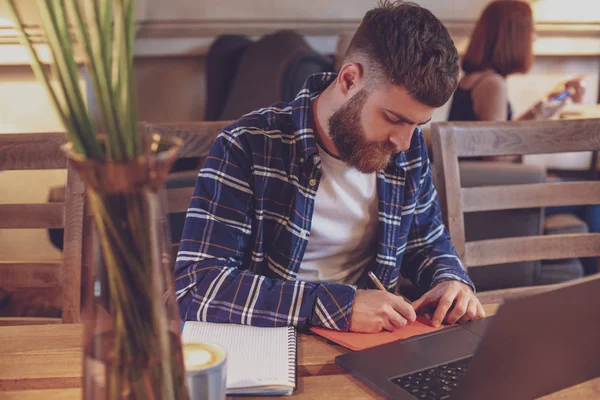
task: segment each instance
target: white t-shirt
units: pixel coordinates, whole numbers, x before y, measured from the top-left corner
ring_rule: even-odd
[[[355,284],[367,266],[375,258],[378,215],[377,179],[375,173],[364,174],[328,154],[320,148],[322,176],[316,195],[310,234],[305,254],[297,275],[298,280],[317,282],[324,281],[351,284]]]

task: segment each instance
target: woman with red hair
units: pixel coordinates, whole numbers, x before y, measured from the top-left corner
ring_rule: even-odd
[[[528,73],[533,63],[533,46],[536,36],[531,6],[527,2],[516,0],[496,0],[487,6],[477,22],[468,47],[462,61],[462,66],[465,76],[461,79],[454,95],[448,120],[453,121],[504,121],[514,119],[507,93],[506,77],[515,73]],[[546,119],[552,117],[565,103],[566,99],[570,97],[574,102],[581,102],[585,92],[580,79],[573,79],[566,82],[554,92],[535,104],[518,119]],[[562,96],[556,97],[562,92]]]

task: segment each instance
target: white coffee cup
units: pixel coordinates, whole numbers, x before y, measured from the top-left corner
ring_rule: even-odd
[[[190,342],[183,344],[183,354],[190,400],[224,400],[226,396],[226,352],[224,348],[218,345],[204,342]]]

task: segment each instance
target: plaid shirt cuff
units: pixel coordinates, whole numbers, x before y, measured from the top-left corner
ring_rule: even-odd
[[[467,285],[472,289],[474,293],[476,293],[476,289],[465,270],[461,268],[456,268],[450,273],[444,273],[434,277],[430,286],[429,289],[431,289],[438,284],[445,281],[455,280],[463,283]]]
[[[352,308],[356,291],[356,287],[351,285],[322,282],[317,290],[315,302],[309,324],[315,326],[342,331],[348,331]]]

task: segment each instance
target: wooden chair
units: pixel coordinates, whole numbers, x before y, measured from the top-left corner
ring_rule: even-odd
[[[192,158],[197,158],[201,161],[198,163],[202,166],[206,158],[215,139],[223,128],[232,123],[234,121],[211,121],[206,122],[164,123],[146,123],[142,124],[142,130],[147,133],[157,133],[165,135],[172,135],[181,138],[184,143],[178,157],[179,159]],[[199,171],[197,170],[173,173],[168,176],[166,186],[167,186],[166,195],[167,209],[169,214],[179,214],[186,213],[194,190],[194,183]],[[179,242],[173,242],[172,247],[173,262],[175,260],[179,245]],[[176,181],[183,182],[189,183],[183,187],[177,187]],[[171,188],[168,186],[176,186]]]
[[[45,317],[25,317],[18,315],[0,318],[0,325],[17,324],[66,323],[78,322],[81,314],[81,288],[86,286],[85,282],[92,278],[91,274],[95,251],[95,238],[94,225],[85,200],[85,186],[60,149],[66,141],[62,133],[40,133],[36,134],[14,134],[0,135],[0,171],[6,170],[67,169],[67,184],[63,201],[41,204],[0,204],[0,229],[64,229],[63,262],[22,262],[18,261],[0,262],[0,303],[4,303],[2,308],[12,310],[27,307],[27,313],[50,315]],[[141,128],[146,131],[172,135],[182,138],[185,143],[178,158],[199,158],[202,164],[214,140],[222,128],[231,123],[230,121],[206,122],[143,124]],[[170,213],[186,213],[194,189],[192,185],[167,190],[167,205]],[[169,175],[168,181],[172,182],[184,179],[193,182],[199,171],[180,172]],[[178,243],[173,243],[173,253],[177,253]]]
[[[577,120],[532,122],[458,122],[433,124],[432,129],[433,152],[435,157],[434,174],[443,216],[451,238],[458,254],[467,269],[482,266],[524,261],[590,257],[600,256],[600,234],[569,234],[496,239],[465,242],[464,212],[519,209],[554,206],[600,204],[600,182],[594,181],[548,183],[461,188],[458,157],[472,157],[591,151],[600,151],[600,119]],[[546,285],[486,292],[480,293],[480,299],[486,303],[552,289],[555,285]]]
[[[5,295],[3,308],[13,311],[20,308],[29,308],[27,315],[34,314],[41,308],[50,313],[52,318],[30,318],[22,315],[10,316],[4,315],[0,320],[0,324],[74,323],[79,321],[81,309],[81,285],[82,239],[84,211],[84,185],[59,148],[66,141],[62,133],[40,133],[38,134],[10,134],[0,135],[0,171],[19,170],[67,169],[67,184],[65,201],[61,203],[31,204],[0,204],[0,229],[51,229],[64,228],[64,248],[62,262],[34,262],[0,261],[0,287]],[[34,252],[36,243],[31,243]]]

